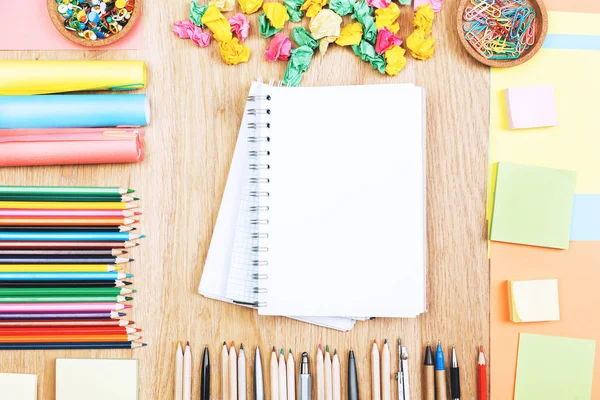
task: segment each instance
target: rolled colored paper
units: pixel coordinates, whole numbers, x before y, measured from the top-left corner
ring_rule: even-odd
[[[201,22],[206,25],[213,34],[213,35],[218,42],[229,42],[233,38],[230,25],[228,21],[219,10],[216,6],[211,4],[206,10],[202,17]]]
[[[359,22],[355,22],[347,25],[342,28],[339,36],[335,43],[341,46],[358,45],[362,39],[363,29],[362,31],[362,26]]]
[[[386,67],[385,71],[388,75],[393,76],[397,75],[404,67],[406,64],[405,51],[402,47],[394,45],[384,53],[386,63]]]
[[[381,8],[385,8],[390,5],[391,1],[392,0],[367,0],[368,5],[375,8],[379,9]]]
[[[292,38],[296,44],[300,47],[302,46],[306,46],[314,50],[319,47],[319,43],[313,37],[305,28],[301,27],[294,27],[291,34]]]
[[[329,8],[338,14],[338,15],[343,16],[347,15],[353,12],[354,8],[353,9],[353,4],[354,2],[350,0],[330,0],[329,3]]]
[[[254,13],[260,9],[262,5],[263,1],[261,0],[237,0],[240,5],[242,12],[246,14],[250,14]]]
[[[196,25],[190,20],[186,20],[182,21],[174,22],[172,30],[179,38],[184,39],[189,39],[192,35],[194,31]]]
[[[415,28],[419,29],[423,29],[426,37],[432,33],[432,27],[434,19],[434,13],[429,3],[428,3],[418,7],[417,11],[414,16],[414,24]]]
[[[377,54],[382,54],[389,49],[394,45],[399,46],[402,44],[402,40],[391,32],[385,27],[384,27],[378,31],[377,39],[376,43],[376,47],[375,47]]]
[[[390,3],[388,7],[384,8],[377,9],[375,12],[375,24],[377,29],[380,30],[385,27],[391,32],[395,34],[399,31],[399,24],[396,22],[400,14],[400,10],[398,6],[394,3]]]
[[[140,128],[133,129],[121,128],[83,128],[70,128],[58,129],[50,128],[48,129],[22,129],[0,130],[0,167],[15,166],[62,165],[119,163],[139,162],[143,160],[143,145],[144,131]]]
[[[320,50],[323,54],[327,49],[329,43],[333,43],[339,36],[342,19],[338,14],[329,9],[322,9],[318,15],[311,19],[309,26],[312,35],[315,39],[320,40]]]
[[[214,5],[221,11],[226,12],[233,10],[235,7],[235,0],[210,0],[209,4]]]
[[[265,51],[265,57],[268,61],[283,60],[288,60],[290,56],[291,48],[291,41],[285,35],[281,33],[277,33],[271,40]]]
[[[226,64],[233,65],[248,62],[250,55],[250,49],[246,46],[240,43],[237,37],[227,42],[219,42],[219,50],[223,60]]]
[[[377,54],[373,45],[363,39],[359,45],[353,45],[352,48],[355,54],[360,57],[364,61],[369,62],[373,68],[377,70],[384,75],[385,72],[386,64],[384,56]]]
[[[132,308],[130,306],[117,303],[93,302],[87,303],[13,303],[0,304],[0,313],[65,313],[94,312],[107,312],[116,311],[127,308]]]
[[[365,0],[361,0],[354,3],[354,13],[352,14],[352,18],[355,19],[363,25],[363,39],[372,44],[375,44],[377,33],[377,29],[373,15],[373,8],[368,6]]]
[[[56,240],[61,241],[118,241],[122,240],[125,241],[139,237],[139,235],[132,237],[133,235],[127,232],[43,232],[19,232],[1,231],[0,229],[0,241],[52,241]]]
[[[142,61],[104,61],[100,60],[74,61],[22,60],[11,60],[9,61],[0,61],[0,95],[31,95],[86,91],[112,90],[116,91],[140,89],[146,86],[146,64]]]
[[[300,9],[302,11],[306,11],[306,16],[310,18],[312,18],[316,16],[322,9],[327,3],[328,0],[306,0],[303,4]]]
[[[290,18],[290,22],[300,22],[303,16],[303,12],[300,9],[304,3],[304,0],[284,0],[284,5]]]
[[[435,43],[434,38],[430,36],[426,38],[424,29],[418,28],[407,38],[406,42],[406,46],[409,50],[412,57],[416,59],[422,60],[426,60],[432,57],[434,53],[435,47]]]
[[[197,46],[202,47],[207,47],[210,43],[210,41],[211,37],[209,33],[202,30],[202,28],[198,26],[194,26],[194,30],[191,34],[190,38]]]
[[[274,2],[268,2],[263,4],[263,11],[273,27],[277,29],[282,29],[287,21],[290,19],[286,9],[284,5],[280,3]]]
[[[442,7],[443,0],[430,0],[430,5],[434,12],[438,13],[441,11]]]
[[[0,96],[0,129],[81,128],[95,127],[144,126],[148,124],[150,119],[150,110],[147,95],[122,94],[124,95],[56,95],[34,96]]]
[[[282,30],[282,28],[275,28],[272,26],[265,13],[260,13],[258,17],[259,25],[259,31],[261,35],[264,39],[268,38],[272,36],[276,33]]]
[[[132,277],[132,274],[124,274],[116,272],[66,272],[62,273],[58,272],[39,273],[23,272],[0,272],[0,281],[80,281],[114,281],[120,279]]]
[[[231,30],[239,40],[242,43],[248,36],[250,25],[248,19],[244,14],[239,13],[228,19],[231,26]]]
[[[301,46],[291,50],[291,55],[286,68],[282,82],[284,86],[293,87],[299,86],[302,78],[302,73],[308,69],[313,56],[314,50],[308,46]]]
[[[189,18],[195,25],[204,28],[205,26],[201,21],[202,18],[209,6],[207,5],[200,5],[195,1],[197,0],[192,0],[191,5],[190,11]]]

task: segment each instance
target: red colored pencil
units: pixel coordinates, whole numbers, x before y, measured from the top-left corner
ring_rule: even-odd
[[[38,320],[33,319],[29,320],[0,320],[0,328],[15,328],[38,327],[86,327],[84,326],[98,327],[103,326],[107,327],[111,326],[115,327],[120,326],[122,327],[135,324],[134,321],[119,319],[67,319],[45,320]]]
[[[35,336],[42,335],[46,336],[73,335],[122,335],[133,334],[142,330],[138,328],[126,327],[112,327],[33,327],[8,328],[4,327],[0,328],[0,336],[16,336],[20,335],[29,336]]]
[[[479,395],[478,400],[487,400],[488,391],[487,388],[487,373],[486,362],[485,357],[483,351],[483,346],[480,346],[479,356],[478,361],[478,389]]]

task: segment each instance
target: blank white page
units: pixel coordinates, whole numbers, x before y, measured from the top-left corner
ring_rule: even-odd
[[[29,374],[0,373],[0,399],[13,400],[37,400],[37,375]]]
[[[269,249],[259,258],[269,263],[259,271],[269,276],[266,291],[258,297],[263,306],[258,312],[265,315],[281,315],[413,317],[425,311],[425,159],[424,90],[412,85],[374,85],[362,86],[300,88],[262,87],[262,93],[271,95],[271,100],[262,103],[272,111],[264,119],[271,127],[262,131],[271,139],[263,148],[271,153],[263,159],[271,166],[261,174],[270,180],[261,190],[270,192],[268,197],[261,197],[261,204],[270,208],[259,216],[270,221],[260,229],[269,237],[260,241],[260,246]]]

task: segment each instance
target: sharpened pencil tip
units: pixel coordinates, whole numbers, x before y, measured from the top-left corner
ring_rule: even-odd
[[[136,261],[134,260],[136,259],[130,258],[128,262],[131,262]]]
[[[289,354],[292,354],[292,350],[291,347],[289,350]]]
[[[141,235],[140,235],[139,239],[142,239],[146,237],[146,236],[147,235],[143,234]]]
[[[388,343],[387,339],[384,339],[384,345]]]
[[[243,344],[240,344],[240,350],[241,350],[245,349],[243,348]]]
[[[187,348],[188,347],[190,346],[190,342],[188,340],[186,343]]]
[[[376,344],[377,343],[375,338],[373,341],[373,344]]]
[[[337,349],[334,349],[334,355],[338,354],[337,353]]]
[[[132,282],[130,282],[124,281],[123,284],[127,286],[130,285],[132,285]]]
[[[283,355],[284,353],[284,351],[282,347],[280,350],[280,354]]]
[[[133,197],[133,200],[139,200],[139,197]]]
[[[327,352],[329,352],[329,347],[327,344],[325,350]]]
[[[231,347],[235,347],[235,345],[233,341],[231,343]]]
[[[223,343],[223,346],[226,346],[227,344],[225,340]]]
[[[131,301],[135,298],[131,297],[125,297],[125,300],[127,301]]]
[[[322,350],[321,344],[318,345],[318,350]]]
[[[128,195],[130,193],[133,193],[135,190],[128,188],[127,191]]]
[[[122,312],[118,313],[119,318],[120,317],[122,317],[126,316],[126,313],[120,313]]]
[[[274,345],[272,348],[273,353],[274,352],[276,352],[276,349]]]
[[[142,346],[145,347],[148,345],[146,343],[142,343]]]
[[[134,211],[134,215],[142,215],[142,212],[136,211]]]
[[[479,350],[482,354],[483,352],[483,347],[481,344]]]

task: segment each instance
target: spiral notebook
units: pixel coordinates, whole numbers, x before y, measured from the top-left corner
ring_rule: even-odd
[[[426,310],[425,215],[425,98],[423,89],[412,85],[385,85],[309,88],[284,88],[255,83],[251,89],[226,188],[202,278],[199,292],[212,298],[218,291],[222,299],[257,308],[264,315],[310,316],[297,318],[324,325],[318,318],[339,322],[373,316],[414,317]],[[215,290],[218,264],[221,270],[229,269],[225,278],[221,273],[220,290]]]

